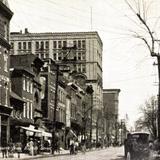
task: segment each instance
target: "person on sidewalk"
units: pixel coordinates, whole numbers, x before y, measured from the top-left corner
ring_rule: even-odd
[[[8,148],[7,141],[2,139],[1,149],[2,153],[2,157],[4,158],[7,158],[7,150]]]
[[[84,155],[86,151],[86,147],[85,143],[86,142],[82,143],[81,148],[82,148],[82,152]]]
[[[34,144],[32,140],[33,139],[31,139],[28,144],[29,152],[29,153],[32,157],[34,154]]]
[[[77,139],[74,143],[75,150],[74,148],[75,152],[73,153],[76,154],[78,153],[78,150],[79,144]]]
[[[20,154],[22,151],[22,146],[21,142],[17,142],[16,145],[16,151],[18,155],[18,158],[20,158]]]
[[[74,154],[74,141],[72,139],[70,142],[70,155]]]

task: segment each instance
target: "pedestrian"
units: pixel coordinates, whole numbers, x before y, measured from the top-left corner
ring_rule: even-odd
[[[82,143],[82,151],[85,155],[86,150],[86,146],[85,143]]]
[[[7,148],[8,150],[7,141],[3,139],[2,140],[1,146],[2,156],[3,158],[7,158]]]
[[[20,154],[22,151],[22,146],[21,142],[17,142],[15,148],[16,146],[16,151],[18,155],[18,158],[20,158]]]
[[[34,154],[34,144],[32,140],[33,139],[31,139],[28,144],[29,148],[29,153],[32,157]]]
[[[8,149],[8,157],[13,158],[15,156],[13,154],[15,149],[14,142],[13,144],[12,139],[10,139]]]
[[[74,144],[74,149],[75,147],[74,151],[75,150],[74,154],[77,154],[78,152],[78,148],[79,144],[77,139]]]
[[[72,139],[70,142],[70,155],[74,154],[74,141]]]

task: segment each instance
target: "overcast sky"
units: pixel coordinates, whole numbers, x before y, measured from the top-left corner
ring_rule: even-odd
[[[131,30],[135,30],[140,33],[142,32],[135,21],[136,20],[133,14],[123,0],[8,0],[11,10],[15,13],[11,21],[11,31],[17,31],[24,30],[24,28],[28,28],[30,32],[47,32],[90,31],[98,31],[99,34],[103,42],[103,86],[105,89],[114,88],[121,89],[119,100],[119,112],[120,118],[124,118],[127,113],[128,115],[130,125],[138,116],[139,111],[138,109],[140,105],[144,103],[146,99],[153,95],[157,95],[157,91],[158,87],[156,82],[158,81],[157,74],[157,67],[152,65],[155,59],[150,56],[150,54],[144,44],[139,40],[133,38]],[[145,5],[146,5],[148,16],[147,22],[151,25],[151,28],[155,30],[159,27],[160,5],[157,0],[138,0],[141,1],[146,1]],[[135,9],[137,6],[134,3]]]

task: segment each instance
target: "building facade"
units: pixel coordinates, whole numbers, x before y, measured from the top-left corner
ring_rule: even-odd
[[[11,97],[10,101],[12,102],[13,110],[11,126],[12,130],[11,133],[12,137],[11,137],[14,142],[19,141],[25,146],[29,138],[38,136],[40,135],[36,134],[41,132],[37,129],[43,126],[42,121],[41,96],[40,98],[41,86],[39,78],[40,74],[40,70],[43,64],[43,63],[39,58],[32,54],[29,55],[11,55],[10,58],[10,62],[11,84]],[[15,139],[14,134],[17,133],[21,139]]]
[[[11,113],[12,109],[11,105],[10,107],[10,102],[9,98],[10,98],[9,94],[10,90],[9,69],[9,52],[10,48],[9,41],[9,27],[10,21],[12,17],[13,13],[12,12],[9,8],[8,3],[6,0],[0,0],[0,143],[1,141],[0,146],[5,146],[7,142],[8,143],[10,135],[10,121],[9,117]]]
[[[71,70],[76,72],[85,74],[87,78],[86,83],[93,86],[94,93],[93,94],[93,109],[102,109],[103,104],[102,85],[102,49],[103,45],[101,40],[97,32],[75,32],[53,33],[29,33],[26,28],[24,33],[20,32],[14,32],[11,34],[11,38],[12,54],[24,54],[24,53],[28,54],[32,53],[36,55],[40,58],[50,58],[55,61],[61,64],[69,65]],[[95,137],[95,127],[96,122],[95,118],[93,120],[93,137]],[[96,111],[92,113],[95,114],[93,117],[97,117],[96,116]],[[75,49],[71,50],[68,48],[72,47]]]
[[[104,125],[104,131],[106,135],[106,140],[108,144],[115,143],[117,143],[118,139],[118,123],[119,125],[118,118],[118,111],[119,101],[119,97],[120,89],[104,89],[103,92],[103,97],[104,113],[104,120],[105,118]]]

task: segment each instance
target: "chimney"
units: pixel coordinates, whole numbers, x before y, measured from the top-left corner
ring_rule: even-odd
[[[24,32],[25,34],[30,33],[28,31],[28,27],[27,29],[26,27]]]

